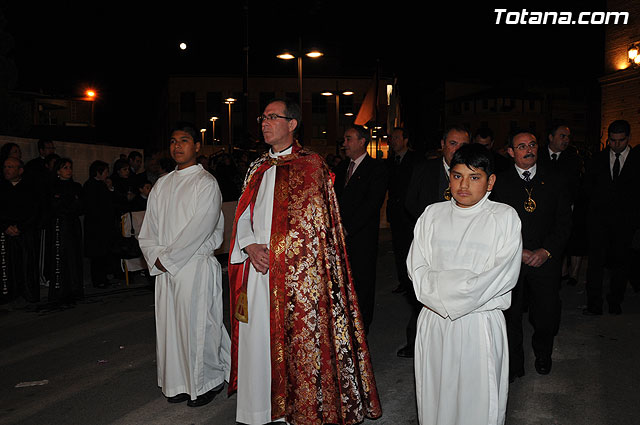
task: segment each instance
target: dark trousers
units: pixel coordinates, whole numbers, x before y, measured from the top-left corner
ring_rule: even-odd
[[[365,245],[355,243],[347,237],[347,251],[351,268],[354,285],[358,299],[358,303],[363,320],[365,331],[368,333],[373,317],[375,302],[375,289],[376,271],[377,249],[377,243]]]
[[[510,373],[520,375],[524,373],[524,361],[522,317],[525,306],[528,306],[528,319],[534,330],[532,338],[532,346],[536,358],[552,357],[554,338],[557,334],[559,328],[561,309],[561,301],[559,295],[561,276],[561,268],[558,260],[550,259],[540,267],[534,268],[523,264],[518,281],[512,292],[512,300],[511,307],[504,312],[507,328],[510,362]]]
[[[589,257],[587,271],[587,280],[586,287],[588,308],[593,311],[601,312],[603,304],[603,276],[605,267],[611,269],[610,292],[607,298],[609,305],[618,305],[623,301],[627,283],[630,278],[632,252],[631,247],[632,233],[618,230],[609,232],[604,229],[594,229],[589,242]]]
[[[392,236],[392,243],[395,260],[397,277],[400,285],[407,291],[413,291],[412,287],[412,283],[408,276],[407,267],[406,262],[413,236],[413,229],[402,223],[391,222],[390,224]]]

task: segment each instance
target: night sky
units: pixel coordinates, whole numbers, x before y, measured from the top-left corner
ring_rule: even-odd
[[[556,2],[546,5],[540,2],[505,2],[493,5],[479,4],[464,8],[460,2],[446,2],[440,8],[424,2],[397,1],[385,3],[311,0],[307,1],[249,1],[249,73],[255,75],[295,75],[295,63],[277,60],[274,55],[287,46],[295,48],[300,34],[305,47],[317,47],[325,51],[325,58],[305,63],[305,75],[373,75],[378,60],[383,74],[397,76],[418,92],[429,90],[430,83],[443,79],[469,78],[496,83],[516,76],[556,82],[584,82],[593,84],[602,73],[604,26],[496,25],[494,9],[553,11],[569,10],[580,11],[605,10],[605,2]],[[141,7],[133,2],[46,2],[4,1],[0,7],[5,21],[4,31],[13,38],[14,46],[11,56],[18,70],[17,89],[67,95],[80,95],[86,86],[96,86],[101,96],[97,119],[104,127],[126,126],[134,133],[144,134],[150,119],[141,110],[157,101],[158,88],[169,73],[242,75],[243,1],[212,1],[206,7],[190,1],[175,2],[166,8]],[[176,47],[181,40],[187,42],[190,48],[184,53]],[[130,101],[132,97],[140,99],[140,105]]]

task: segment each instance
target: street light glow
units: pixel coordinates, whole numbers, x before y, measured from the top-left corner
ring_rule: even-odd
[[[183,42],[182,41],[179,45],[179,48],[182,50],[186,50],[187,48],[187,44]]]
[[[211,122],[212,120],[212,122],[217,120],[218,119],[220,118],[216,116],[212,116],[210,119]]]
[[[326,96],[332,96],[333,94],[332,92],[326,91],[324,92],[322,92],[321,95]]]
[[[233,104],[237,99],[230,97],[226,99],[225,100],[225,104]]]
[[[87,89],[85,93],[87,97],[91,99],[95,98],[96,94],[97,93],[93,90],[91,89]]]
[[[344,91],[342,94],[346,96],[349,96],[354,94],[354,92],[350,91]]]
[[[276,56],[279,58],[285,60],[290,60],[295,58],[295,56],[288,52],[285,52],[278,55]]]
[[[317,58],[323,56],[323,53],[319,51],[315,50],[314,50],[307,53],[306,54],[307,57],[313,58]]]

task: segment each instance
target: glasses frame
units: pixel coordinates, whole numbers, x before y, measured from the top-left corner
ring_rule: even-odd
[[[295,118],[291,117],[283,116],[276,114],[269,114],[268,116],[264,115],[260,115],[257,119],[258,124],[262,124],[264,120],[269,121],[273,121],[279,118],[285,119],[289,121]]]
[[[531,142],[527,144],[524,144],[524,143],[514,147],[512,148],[518,150],[523,151],[529,148],[529,149],[533,149],[537,147],[539,143],[535,142]]]

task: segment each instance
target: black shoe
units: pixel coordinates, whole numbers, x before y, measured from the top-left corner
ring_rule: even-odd
[[[550,373],[552,365],[552,362],[551,357],[540,357],[535,359],[535,368],[538,374],[542,375],[546,375]]]
[[[181,393],[169,398],[168,396],[167,401],[170,403],[181,403],[190,399],[189,395],[185,393]]]
[[[409,345],[406,345],[397,351],[397,355],[398,357],[409,358],[413,358],[414,356],[414,347]]]
[[[588,308],[584,308],[582,312],[583,315],[588,316],[597,316],[602,315],[602,311],[601,309],[595,310],[597,309]]]
[[[224,387],[224,383],[217,387],[201,395],[197,396],[196,400],[189,400],[186,404],[190,407],[198,407],[203,406],[207,404],[213,400],[217,394],[221,392]]]
[[[567,282],[567,285],[572,286],[576,286],[578,282],[575,278],[571,277],[570,277]]]

